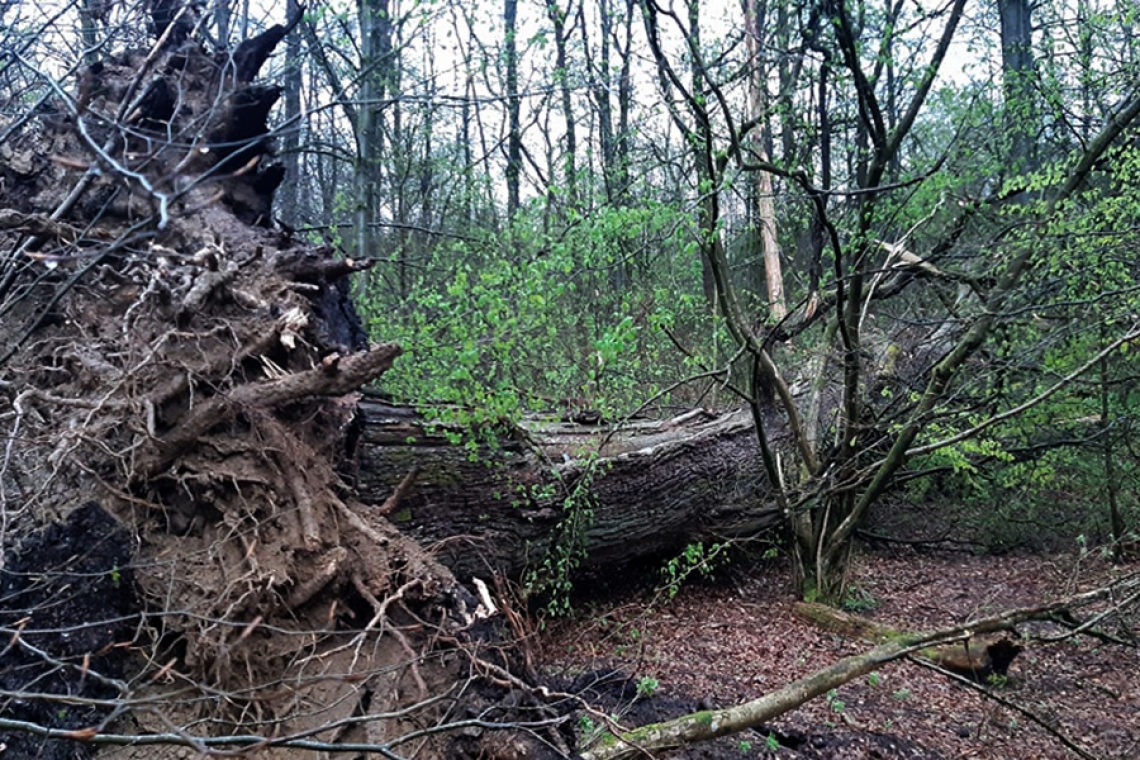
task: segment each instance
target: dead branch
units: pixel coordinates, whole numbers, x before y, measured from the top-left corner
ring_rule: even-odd
[[[419,468],[413,468],[396,487],[393,492],[376,511],[380,516],[386,516],[392,513],[397,507],[401,499],[414,482],[419,472]]]
[[[941,674],[963,685],[980,693],[986,698],[1020,714],[1033,723],[1041,727],[1067,748],[1086,760],[1101,760],[1096,756],[1091,754],[1080,747],[1050,724],[1050,721],[1043,719],[1029,709],[1003,697],[995,692],[966,677],[941,667],[935,663],[920,658],[908,657],[910,661],[920,666]]]
[[[80,230],[74,226],[36,214],[25,214],[13,209],[0,209],[0,229],[7,229],[20,231],[44,239],[53,238],[70,243],[78,240],[81,236]]]
[[[601,737],[595,746],[582,753],[583,760],[617,760],[637,757],[645,752],[665,751],[731,734],[758,726],[881,666],[922,649],[979,634],[1001,631],[1027,621],[1047,619],[1058,611],[1089,606],[1124,591],[1133,591],[1140,583],[1140,572],[1106,586],[1047,604],[1010,610],[997,615],[960,625],[929,632],[904,635],[886,642],[864,653],[845,658],[755,700],[727,708],[703,711],[661,723],[653,724],[615,734],[608,732]]]

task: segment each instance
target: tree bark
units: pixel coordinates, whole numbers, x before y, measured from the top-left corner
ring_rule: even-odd
[[[565,150],[562,163],[566,185],[567,205],[571,208],[576,208],[578,203],[576,154],[577,150],[576,123],[572,102],[572,95],[569,77],[569,67],[567,53],[567,40],[566,21],[572,11],[569,2],[565,11],[560,8],[556,0],[547,0],[546,5],[547,16],[553,26],[556,55],[556,63],[555,80],[558,84],[562,113],[565,124]]]
[[[680,549],[690,542],[753,534],[777,523],[781,518],[759,464],[756,438],[750,415],[744,411],[715,415],[698,410],[666,422],[634,424],[613,435],[608,427],[534,419],[501,434],[495,447],[482,446],[475,450],[454,440],[456,432],[405,407],[395,406],[367,397],[358,404],[359,435],[345,469],[365,503],[381,503],[409,472],[416,471],[415,482],[389,517],[403,532],[438,548],[440,558],[462,579],[499,572],[515,578],[541,562],[557,541],[580,540],[584,552],[579,569],[589,575]],[[564,527],[583,512],[588,512],[582,535],[568,538]]]
[[[508,224],[513,222],[520,207],[520,190],[522,159],[522,144],[520,118],[521,105],[518,78],[517,16],[518,0],[504,0],[504,40],[505,82],[508,123],[506,176],[507,194],[507,212]]]
[[[1004,126],[1011,142],[1009,149],[1011,164],[1015,171],[1028,174],[1036,169],[1035,145],[1037,122],[1034,83],[1036,73],[1032,45],[1032,6],[1028,0],[999,0],[999,6],[1004,102]]]

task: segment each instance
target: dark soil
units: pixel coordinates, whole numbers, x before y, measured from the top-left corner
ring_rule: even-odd
[[[0,570],[0,626],[5,642],[0,654],[0,690],[9,695],[0,701],[0,713],[5,719],[29,722],[56,729],[73,730],[99,726],[111,711],[99,704],[78,704],[71,700],[110,700],[121,695],[108,679],[122,679],[138,624],[131,560],[131,539],[124,527],[93,502],[74,510],[67,520],[26,539]],[[5,758],[64,760],[91,757],[94,747],[80,742],[44,738],[30,733],[0,730],[0,743]]]

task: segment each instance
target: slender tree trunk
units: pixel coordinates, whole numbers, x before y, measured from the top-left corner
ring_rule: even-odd
[[[462,218],[467,225],[473,224],[473,198],[475,190],[474,183],[474,163],[472,147],[472,134],[471,111],[474,94],[474,83],[469,68],[465,79],[464,94],[461,110],[460,152],[463,158],[463,177],[464,187],[462,203],[463,212]]]
[[[614,183],[615,143],[610,81],[611,58],[610,54],[613,23],[611,0],[599,0],[600,28],[599,55],[597,66],[590,65],[591,88],[597,115],[598,138],[601,155],[603,185],[607,202],[612,205],[618,205]],[[582,33],[588,55],[588,31],[584,16],[580,15]],[[579,12],[583,14],[583,5],[579,5]]]
[[[231,31],[232,19],[232,15],[231,0],[217,0],[214,5],[214,24],[218,41],[222,46],[228,48]],[[293,16],[286,16],[290,18]]]
[[[624,45],[616,48],[621,60],[618,87],[618,122],[614,147],[615,152],[614,165],[616,197],[621,205],[628,202],[630,190],[630,165],[631,133],[630,120],[633,98],[632,57],[633,0],[625,0],[625,10],[623,20]]]
[[[517,20],[518,0],[504,0],[504,48],[506,72],[506,97],[508,121],[506,179],[507,193],[507,209],[508,223],[513,222],[520,207],[520,188],[522,157],[522,148],[520,114],[521,107],[518,76]]]
[[[424,116],[422,156],[418,173],[420,202],[419,225],[422,229],[430,229],[433,225],[433,220],[435,201],[434,143],[436,112],[435,107],[427,106]],[[432,91],[435,89],[434,67],[429,61],[428,69],[431,73]],[[422,243],[416,249],[428,249],[429,243],[425,236],[421,236]]]
[[[1034,91],[1036,72],[1032,44],[1032,24],[1030,0],[998,0],[1005,105],[1004,112],[1004,129],[1010,140],[1011,169],[1015,173],[1032,172],[1037,164],[1035,145],[1038,119]]]
[[[773,197],[774,191],[771,173],[762,171],[754,173],[753,194],[753,219],[759,235],[759,240],[764,262],[765,284],[771,318],[778,322],[786,316],[787,310],[784,295],[782,269],[777,233],[777,222]],[[767,66],[763,61],[764,35],[763,23],[767,16],[767,4],[762,0],[745,0],[746,37],[752,62],[749,87],[751,118],[760,122],[752,131],[752,150],[757,160],[767,163],[769,159],[768,145],[770,138],[768,103]]]
[[[106,13],[109,3],[105,4],[100,0],[83,0],[78,5],[78,9],[80,21],[80,34],[84,50],[83,55],[84,63],[90,65],[99,60],[100,56],[98,48],[99,42],[98,25],[101,15]]]
[[[1119,505],[1117,486],[1115,475],[1111,411],[1111,396],[1108,357],[1101,358],[1099,364],[1100,378],[1100,422],[1103,438],[1102,443],[1103,465],[1106,499],[1108,506],[1114,557],[1118,560],[1123,559],[1123,545],[1126,529],[1125,522]],[[1101,329],[1101,343],[1105,341],[1106,331],[1102,322]]]
[[[629,200],[629,118],[632,95],[630,68],[629,43],[632,33],[632,0],[625,0],[622,29],[624,48],[617,37],[614,10],[611,0],[601,0],[599,8],[600,26],[599,58],[596,65],[589,58],[587,27],[581,4],[579,8],[579,20],[590,73],[591,91],[597,113],[598,142],[600,147],[602,181],[607,204],[613,208],[625,207]],[[633,283],[635,261],[623,242],[619,242],[620,261],[614,266],[611,285],[615,291],[627,288]],[[617,116],[615,121],[613,100],[612,51],[616,51],[621,60],[617,83]]]
[[[302,63],[301,58],[301,35],[295,31],[286,38],[286,68],[284,74],[284,117],[287,127],[281,139],[282,157],[286,171],[286,180],[278,190],[278,201],[280,217],[287,224],[296,227],[302,215],[299,207],[300,189],[302,183],[300,153],[303,131],[306,125],[301,122]],[[299,9],[299,0],[286,0],[286,16],[290,19],[295,17]]]
[[[546,0],[547,15],[553,26],[556,52],[556,69],[555,80],[559,86],[562,114],[565,125],[565,152],[563,164],[567,203],[572,208],[578,207],[578,202],[576,155],[577,151],[576,123],[572,102],[567,53],[566,19],[570,16],[570,6],[564,11],[560,9],[556,0]]]
[[[712,138],[709,125],[704,119],[698,119],[694,131],[694,140],[697,145],[694,153],[698,192],[701,197],[698,207],[698,225],[702,238],[699,249],[702,266],[702,288],[710,311],[715,312],[722,294],[717,282],[713,259],[719,253],[723,255],[719,226],[719,209],[717,179],[709,148]],[[701,44],[699,4],[698,0],[687,0],[689,49],[699,51]],[[689,54],[690,72],[690,91],[696,93],[702,91],[705,74],[696,56]]]
[[[390,65],[392,29],[389,0],[361,0],[358,7],[361,35],[361,80],[356,129],[357,151],[357,164],[355,172],[356,198],[356,256],[369,257],[376,253],[375,232],[380,197],[379,192],[382,171],[383,133],[380,120],[380,102],[385,95],[386,69]]]

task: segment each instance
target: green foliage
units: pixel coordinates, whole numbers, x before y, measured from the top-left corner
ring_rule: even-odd
[[[665,331],[681,336],[706,333],[711,323],[698,294],[699,267],[668,254],[682,250],[685,218],[666,206],[604,209],[576,221],[561,237],[537,236],[524,217],[509,234],[473,241],[456,241],[436,249],[426,270],[434,275],[417,280],[409,292],[395,300],[385,282],[376,281],[359,304],[373,335],[402,344],[410,354],[384,377],[386,390],[403,400],[458,403],[489,419],[513,419],[524,409],[550,409],[561,399],[576,399],[609,418],[619,417],[686,373],[686,362],[702,362],[702,343],[694,342],[695,356],[679,356]]]
[[[701,266],[688,247],[689,218],[682,209],[646,203],[638,207],[602,208],[587,216],[574,216],[559,236],[537,234],[541,227],[525,208],[514,227],[505,233],[452,241],[434,249],[402,295],[388,280],[374,279],[358,304],[375,338],[400,343],[409,354],[384,376],[385,390],[402,401],[428,404],[452,443],[470,447],[472,459],[497,447],[497,436],[528,410],[561,412],[566,406],[596,410],[607,420],[618,420],[647,402],[689,404],[704,388],[661,391],[664,386],[715,363],[718,342],[705,339],[721,329],[708,313],[699,288]],[[562,485],[561,516],[548,545],[534,548],[535,564],[525,579],[529,591],[542,599],[550,614],[569,613],[573,574],[587,551],[585,534],[593,519],[593,463],[582,477]],[[691,351],[678,352],[674,341],[686,341]],[[558,499],[551,492],[541,496],[542,500]],[[529,492],[512,498],[534,498]]]
[[[878,607],[879,602],[873,594],[858,586],[853,585],[848,590],[846,595],[843,600],[842,605],[845,609],[855,612],[865,612],[873,610]]]
[[[1060,205],[1044,227],[1027,233],[1015,221],[1042,210],[1049,195],[1070,178],[1072,161],[1053,162],[1020,180],[1033,196],[1024,204],[1011,204],[1001,211],[1014,228],[1002,243],[999,263],[1029,248],[1032,263],[1023,278],[1024,285],[1003,307],[1009,316],[996,332],[988,362],[962,380],[960,397],[992,400],[983,410],[956,411],[947,406],[925,433],[924,441],[945,440],[985,422],[997,411],[1023,406],[1021,411],[978,435],[943,448],[912,463],[913,468],[942,471],[936,480],[910,486],[919,499],[950,496],[964,505],[962,523],[989,551],[1005,551],[1015,547],[1059,549],[1082,533],[1104,543],[1109,532],[1106,504],[1114,500],[1128,525],[1136,525],[1137,511],[1134,484],[1140,473],[1140,460],[1126,443],[1140,396],[1130,380],[1138,371],[1136,352],[1127,341],[1090,366],[1091,360],[1129,330],[1140,305],[1134,247],[1120,236],[1140,213],[1140,149],[1128,146],[1116,148],[1105,157],[1106,174],[1094,174],[1085,191]]]
[[[652,698],[658,690],[660,685],[658,679],[648,676],[644,676],[639,681],[637,687],[637,697],[644,699]]]
[[[836,713],[841,713],[845,711],[845,703],[838,697],[838,693],[836,689],[830,689],[826,695],[826,700],[831,710]]]
[[[704,578],[711,578],[717,567],[727,561],[727,551],[731,545],[727,542],[717,542],[708,544],[697,542],[687,545],[679,555],[668,560],[661,571],[665,582],[666,595],[671,599],[675,597],[685,582],[695,574]]]
[[[586,746],[599,737],[604,729],[595,722],[589,714],[582,714],[578,720],[578,731],[581,738],[580,742],[582,746]]]
[[[562,501],[562,517],[550,533],[550,541],[537,566],[526,573],[524,583],[528,595],[535,595],[545,600],[544,609],[553,616],[569,615],[573,610],[571,595],[573,588],[573,575],[588,551],[586,531],[593,522],[594,508],[592,485],[598,466],[597,458],[592,458],[569,487]]]

